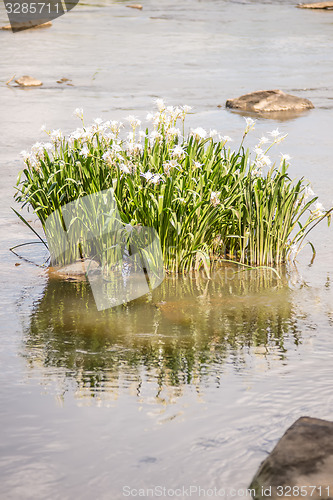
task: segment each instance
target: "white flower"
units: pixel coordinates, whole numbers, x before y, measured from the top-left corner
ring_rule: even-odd
[[[171,156],[174,158],[180,158],[184,156],[184,154],[186,154],[184,150],[180,145],[176,145],[171,151]]]
[[[287,162],[291,160],[291,156],[287,154],[281,154],[281,160]]]
[[[246,122],[246,126],[245,133],[246,135],[250,130],[254,129],[255,122],[252,118],[248,117],[244,117]]]
[[[151,182],[154,184],[158,184],[162,179],[162,178],[159,174],[155,174],[151,179]]]
[[[168,139],[172,139],[181,135],[181,132],[179,128],[174,127],[170,127],[166,132]]]
[[[213,138],[217,136],[218,134],[217,130],[213,129],[210,129],[209,134],[208,134],[210,138]]]
[[[141,125],[141,121],[132,115],[131,115],[126,118],[129,122],[132,128],[134,129]]]
[[[215,207],[219,205],[220,203],[220,196],[221,192],[216,192],[212,191],[211,194],[210,199],[210,203]]]
[[[83,109],[81,108],[76,108],[73,113],[73,115],[81,119],[83,119]]]
[[[288,134],[282,135],[284,136],[280,135],[280,136],[275,138],[274,142],[275,144],[279,144],[286,138]]]
[[[304,200],[306,200],[310,197],[312,197],[316,196],[314,191],[313,191],[311,187],[307,186],[304,191]]]
[[[152,113],[148,113],[146,117],[146,120],[149,121],[153,121],[154,119],[154,114]]]
[[[260,146],[267,143],[268,141],[269,143],[269,139],[267,137],[263,136],[262,136],[260,140],[259,145]]]
[[[143,145],[139,143],[135,143],[132,141],[126,143],[126,148],[128,153],[131,154],[139,154],[143,152]]]
[[[254,169],[251,171],[251,175],[255,177],[258,177],[262,175],[262,172],[260,168],[256,169]]]
[[[278,128],[270,132],[268,132],[272,137],[276,139],[281,133],[279,132]]]
[[[103,122],[104,121],[100,118],[96,118],[95,120],[94,118],[94,123],[98,126],[102,124]]]
[[[161,112],[165,110],[165,104],[163,99],[155,99],[155,103],[159,111]]]
[[[147,181],[151,180],[154,175],[155,174],[153,174],[149,171],[148,171],[144,173],[139,174],[143,177],[145,177],[143,178]]]
[[[324,207],[321,202],[316,202],[314,208],[315,206],[314,210],[311,211],[312,216],[318,218],[324,216],[326,211]]]
[[[55,130],[53,130],[50,135],[51,140],[56,144],[57,143],[62,140],[63,136],[63,134],[61,130],[59,129]]]
[[[114,134],[118,135],[118,134],[120,130],[123,126],[124,125],[120,122],[113,120],[114,121],[109,121],[104,125],[107,125],[111,130]]]
[[[193,161],[193,165],[195,169],[198,169],[202,167],[203,165],[196,161]]]
[[[271,165],[271,161],[269,157],[266,155],[264,155],[259,158],[258,159],[257,163],[259,168],[261,168],[265,166],[269,166]]]
[[[44,150],[45,150],[49,153],[54,151],[54,145],[48,142],[49,143],[45,143],[43,144]]]
[[[150,133],[150,138],[153,142],[154,141],[158,139],[162,139],[162,136],[158,131],[154,130]]]
[[[260,157],[264,155],[264,151],[259,146],[255,146],[253,150],[256,154],[256,155]]]
[[[113,143],[111,146],[112,151],[116,153],[120,152],[121,150],[122,152],[122,149],[120,145],[116,143]]]
[[[127,174],[130,174],[131,172],[130,168],[125,163],[122,163],[119,165],[119,169],[123,172]]]
[[[201,127],[199,127],[195,129],[191,129],[191,135],[192,135],[197,139],[205,139],[207,136],[207,131]]]
[[[316,202],[315,205],[315,210],[318,211],[325,212],[325,209],[322,203],[318,202]]]
[[[114,160],[118,158],[119,156],[115,151],[109,150],[102,155],[102,159],[107,163],[110,165],[112,165],[114,164]]]
[[[142,139],[146,138],[146,134],[145,131],[140,130],[139,132],[139,136],[141,140]]]
[[[85,158],[87,158],[90,152],[87,146],[88,145],[84,145],[79,154]]]
[[[224,142],[225,143],[231,141],[232,141],[234,140],[230,137],[226,135],[227,136],[219,136],[220,141]]]
[[[181,107],[182,115],[185,117],[186,114],[192,110],[192,107],[187,105],[185,105]]]
[[[170,173],[171,168],[175,168],[178,169],[179,165],[177,161],[178,160],[170,160],[170,161],[163,163],[163,168],[166,175],[169,175]]]
[[[20,153],[20,154],[25,162],[26,161],[29,159],[30,155],[31,154],[26,151],[26,150],[22,150]]]
[[[40,129],[41,132],[46,132],[46,126],[47,125],[43,124]]]

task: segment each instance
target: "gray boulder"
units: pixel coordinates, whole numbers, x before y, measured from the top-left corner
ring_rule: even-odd
[[[301,417],[287,430],[269,456],[264,460],[252,481],[250,488],[255,490],[255,500],[269,499],[274,500],[292,498],[302,498],[314,500],[332,500],[333,496],[333,422],[307,417]],[[297,487],[301,488],[297,495]]]
[[[262,113],[291,111],[296,112],[314,108],[313,104],[307,99],[287,94],[280,90],[260,90],[240,96],[242,97],[226,100],[226,106],[228,108],[251,112]]]

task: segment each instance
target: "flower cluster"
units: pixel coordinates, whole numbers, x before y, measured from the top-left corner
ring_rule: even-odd
[[[301,180],[295,184],[286,173],[291,156],[283,154],[276,166],[269,155],[269,150],[287,137],[276,129],[260,137],[251,155],[243,150],[243,143],[248,133],[256,127],[253,118],[245,118],[246,123],[240,147],[233,151],[229,148],[231,138],[214,129],[207,130],[199,126],[185,133],[185,118],[192,109],[188,106],[167,106],[162,99],[155,99],[156,110],[147,114],[148,127],[135,115],[128,116],[124,123],[96,118],[91,125],[85,125],[83,109],[77,108],[73,113],[81,122],[80,126],[66,136],[59,130],[42,129],[48,136],[47,142],[34,144],[29,152],[20,152],[27,168],[17,199],[23,204],[30,203],[43,223],[51,212],[82,195],[113,187],[123,221],[127,224],[155,227],[164,245],[175,248],[180,264],[188,268],[199,248],[201,257],[204,251],[215,252],[217,240],[221,242],[220,255],[230,254],[248,263],[260,264],[279,263],[285,260],[287,250],[291,253],[293,247],[316,221],[329,215],[310,187]],[[302,228],[293,239],[290,234],[299,224]],[[258,210],[258,198],[263,206]],[[55,196],[50,196],[51,191],[57,191]],[[292,211],[290,215],[280,208]],[[261,255],[262,248],[268,249]]]

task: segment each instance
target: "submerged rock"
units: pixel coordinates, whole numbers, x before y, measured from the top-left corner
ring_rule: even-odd
[[[87,269],[90,271],[95,270],[99,268],[99,263],[93,260],[87,259],[86,258],[85,262],[81,261],[78,261],[68,265],[61,268],[52,267],[48,268],[48,272],[49,276],[53,278],[75,280],[79,280],[77,281],[85,280],[86,270]]]
[[[73,80],[63,77],[65,78],[62,78],[56,81],[56,83],[62,84],[65,83],[69,84],[66,82],[70,82]]]
[[[333,9],[333,1],[326,1],[324,2],[310,3],[302,4],[298,4],[297,6],[298,8],[311,9],[323,9],[328,10]]]
[[[126,7],[135,9],[142,10],[143,8],[144,7],[140,4],[129,4],[131,5],[126,5]]]
[[[42,82],[30,76],[25,75],[15,80],[16,83],[20,86],[26,87],[37,86],[41,86],[42,84]]]
[[[307,99],[287,94],[280,90],[261,90],[243,95],[238,98],[232,99],[226,101],[226,107],[228,108],[251,112],[261,113],[294,111],[301,111],[314,108],[313,104]]]
[[[28,29],[30,29],[47,28],[52,26],[52,22],[50,21],[44,22],[40,21],[40,23],[42,24],[35,24],[39,22],[38,20],[34,20],[36,21],[27,21],[18,23],[14,23],[6,25],[0,28],[3,30],[13,30],[18,31]]]
[[[301,417],[287,430],[269,456],[264,460],[252,481],[250,488],[256,491],[255,499],[259,500],[269,498],[273,500],[292,498],[302,498],[316,500],[327,500],[333,498],[333,422],[307,417]],[[297,487],[300,487],[297,495]]]

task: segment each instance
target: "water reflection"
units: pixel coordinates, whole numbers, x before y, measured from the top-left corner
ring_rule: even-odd
[[[220,380],[226,363],[242,370],[248,351],[261,356],[284,358],[286,353],[285,340],[286,336],[296,345],[300,339],[291,291],[287,284],[287,275],[280,281],[271,271],[251,271],[236,273],[232,265],[215,272],[211,281],[200,275],[184,278],[178,277],[169,277],[151,294],[124,305],[98,313],[89,285],[86,281],[66,281],[49,277],[44,293],[33,309],[26,328],[23,353],[32,369],[42,368],[52,375],[57,371],[67,380],[75,381],[76,394],[94,396],[109,392],[116,394],[128,387],[135,394],[140,395],[143,382],[153,382],[156,387],[155,396],[159,396],[164,389],[173,388],[181,392],[186,385],[203,386],[213,378],[216,383]]]

